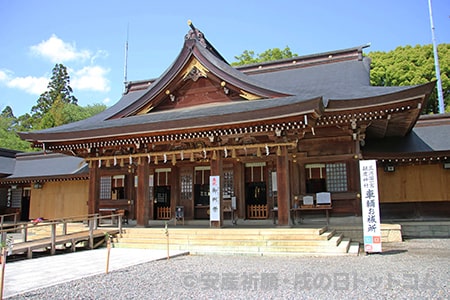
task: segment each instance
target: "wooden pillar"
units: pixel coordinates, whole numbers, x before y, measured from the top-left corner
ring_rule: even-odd
[[[280,147],[281,153],[277,153],[277,159],[276,157],[277,166],[277,183],[278,205],[278,224],[281,226],[285,226],[289,225],[290,196],[289,169],[288,152],[286,146]]]
[[[137,226],[144,227],[148,226],[149,218],[149,210],[150,206],[149,197],[149,168],[147,163],[145,163],[145,158],[142,163],[137,166],[137,171],[138,181],[136,201],[136,215],[137,213],[136,220]]]
[[[245,195],[245,175],[244,177],[245,168],[243,163],[239,161],[234,161],[233,164],[234,191],[234,193],[236,197],[237,213],[238,217],[245,218],[246,214]]]
[[[100,184],[100,180],[98,164],[94,162],[90,162],[89,171],[89,189],[88,204],[88,213],[91,214],[97,213],[99,208],[99,198]]]
[[[348,168],[347,177],[349,181],[349,191],[355,192],[355,198],[352,200],[354,201],[353,206],[353,212],[355,216],[361,216],[362,212],[361,203],[361,199],[360,195],[361,193],[360,184],[359,161],[359,156],[355,155],[353,160],[349,161],[347,165],[348,165]]]
[[[176,207],[180,202],[180,181],[179,177],[180,172],[178,167],[174,165],[171,169],[170,179],[169,184],[171,187],[171,196],[170,201],[171,213],[172,217],[175,217],[175,213]]]
[[[291,188],[292,194],[293,196],[297,196],[300,195],[300,185],[299,181],[300,177],[299,169],[299,165],[297,161],[296,157],[293,157],[293,161],[290,163],[291,169],[291,175],[290,177],[292,178],[291,183]]]
[[[220,221],[212,221],[211,224],[212,227],[218,227],[216,228],[222,227],[223,223],[223,169],[223,160],[221,151],[217,150],[215,154],[213,153],[211,154],[212,158],[210,162],[210,168],[211,170],[210,175],[213,176],[219,176],[220,180],[220,198],[219,202],[220,208]]]
[[[156,173],[154,168],[151,168],[149,171],[149,180],[151,187],[149,187],[149,213],[148,215],[149,219],[154,220],[155,218],[155,193],[155,181]],[[150,180],[150,176],[152,176],[151,178]]]

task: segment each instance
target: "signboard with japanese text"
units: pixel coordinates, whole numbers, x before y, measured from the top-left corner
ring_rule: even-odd
[[[381,241],[381,228],[379,208],[379,198],[377,176],[376,160],[360,160],[360,174],[361,190],[362,212],[364,235],[364,246],[365,252],[382,252]]]
[[[220,221],[220,176],[210,176],[210,221]]]

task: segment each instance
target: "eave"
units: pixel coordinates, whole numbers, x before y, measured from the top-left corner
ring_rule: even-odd
[[[314,125],[317,118],[323,110],[322,99],[320,97],[306,101],[256,110],[244,111],[233,113],[187,119],[182,119],[148,123],[138,122],[132,125],[82,131],[53,133],[47,135],[40,133],[35,134],[29,133],[24,137],[30,141],[34,141],[36,146],[45,144],[46,150],[69,150],[90,147],[98,147],[110,145],[152,143],[158,142],[200,138],[204,137],[237,134],[244,132],[263,131],[268,131],[272,132],[292,122],[289,126],[297,126],[303,128]],[[137,116],[133,118],[141,118],[147,116]]]
[[[404,136],[411,131],[428,99],[432,91],[435,86],[435,82],[428,83],[398,92],[378,96],[359,99],[339,100],[329,100],[328,104],[323,115],[318,121],[318,124],[335,124],[351,122],[365,123],[367,127],[366,130],[366,135],[375,138],[380,138],[392,136]]]

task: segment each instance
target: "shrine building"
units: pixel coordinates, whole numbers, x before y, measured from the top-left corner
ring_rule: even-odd
[[[232,210],[241,219],[268,219],[276,211],[279,226],[290,225],[291,208],[301,205],[305,196],[312,196],[315,205],[317,192],[330,195],[331,216],[361,215],[359,160],[377,159],[381,208],[394,214],[406,209],[412,214],[431,211],[430,205],[448,213],[450,209],[450,171],[446,167],[450,153],[448,145],[435,149],[427,148],[415,126],[427,101],[435,86],[435,82],[414,86],[378,87],[369,85],[370,59],[363,54],[364,46],[236,67],[230,65],[199,30],[191,24],[180,52],[165,72],[156,79],[128,82],[120,100],[102,113],[85,120],[49,129],[20,133],[21,138],[46,151],[82,158],[90,168],[82,180],[87,184],[85,197],[73,197],[70,206],[72,210],[95,213],[104,208],[121,208],[127,210],[138,226],[148,226],[150,220],[174,218],[176,207],[183,207],[185,219],[210,219],[210,175],[220,179],[220,219],[212,225],[220,228],[226,212]],[[448,116],[424,118],[423,124],[431,125],[439,120],[444,132],[450,127]],[[32,207],[38,209],[47,200],[43,197],[36,200]],[[432,187],[416,183],[421,178],[432,183]],[[61,215],[71,215],[61,206]]]

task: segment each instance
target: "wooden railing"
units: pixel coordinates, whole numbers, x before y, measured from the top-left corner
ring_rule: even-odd
[[[172,219],[171,218],[171,208],[169,207],[157,207],[157,219],[166,220]]]
[[[21,242],[27,242],[33,240],[30,236],[30,232],[41,232],[50,236],[40,236],[40,238],[50,237],[54,241],[57,236],[66,235],[70,233],[75,233],[87,230],[79,230],[79,224],[83,224],[87,225],[91,236],[89,243],[93,248],[93,239],[92,235],[93,231],[97,229],[102,220],[109,219],[111,220],[110,225],[115,223],[111,221],[117,218],[117,225],[119,233],[122,233],[122,223],[123,213],[113,214],[105,216],[101,216],[98,214],[93,214],[65,217],[56,219],[46,220],[35,222],[20,222],[13,224],[9,224],[0,230],[0,236],[1,234],[0,242],[3,244],[8,244],[8,235],[20,233],[20,238]],[[71,230],[67,227],[72,224],[77,224],[77,229]]]
[[[8,214],[0,215],[0,229],[1,231],[4,227],[5,223],[5,219],[8,218],[13,217],[13,224],[17,224],[17,223],[19,220],[19,214],[17,211],[16,213],[12,213]],[[7,224],[9,227],[11,223],[7,223]]]
[[[264,219],[268,218],[268,205],[266,204],[264,205],[247,205],[247,217],[250,219]]]

